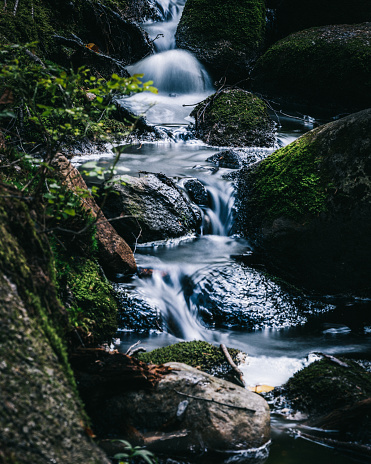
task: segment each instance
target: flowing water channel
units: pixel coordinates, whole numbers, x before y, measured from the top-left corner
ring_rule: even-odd
[[[136,176],[140,170],[163,173],[175,179],[181,186],[186,178],[198,178],[207,189],[210,205],[204,208],[204,229],[196,236],[163,243],[155,242],[137,246],[135,256],[139,267],[154,270],[151,277],[144,279],[135,276],[130,282],[115,285],[130,301],[131,311],[123,322],[117,347],[123,352],[138,339],[147,350],[184,340],[199,339],[240,349],[248,354],[247,363],[242,367],[247,385],[281,385],[295,372],[316,359],[316,352],[351,356],[356,359],[368,359],[371,353],[370,301],[336,298],[326,295],[317,299],[292,294],[258,271],[241,264],[239,257],[251,253],[248,241],[233,234],[233,183],[225,178],[233,170],[217,169],[206,159],[221,149],[208,146],[185,135],[192,107],[184,106],[197,103],[213,92],[212,82],[206,71],[193,55],[183,50],[176,50],[174,34],[186,0],[161,0],[156,2],[163,21],[144,25],[157,47],[155,54],[130,67],[131,73],[144,73],[144,80],[152,80],[159,91],[158,95],[139,94],[123,101],[126,106],[140,114],[145,114],[148,121],[158,126],[167,136],[161,141],[124,147],[117,169],[118,174]],[[272,447],[266,464],[327,463],[345,464],[352,461],[352,457],[339,455],[334,450],[295,438],[296,421],[283,417],[277,412],[272,415]],[[278,138],[280,145],[285,145],[313,126],[311,118],[298,119],[281,117]],[[113,152],[77,157],[75,162],[80,165],[95,158],[99,166],[106,167],[112,162]],[[250,148],[243,155],[246,162],[262,159],[274,150]],[[156,318],[164,321],[165,331],[150,330],[146,332],[146,324]],[[127,330],[128,322],[132,330]]]

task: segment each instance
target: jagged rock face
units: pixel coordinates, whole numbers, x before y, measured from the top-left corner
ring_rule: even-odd
[[[264,43],[265,35],[265,5],[263,0],[241,0],[237,2],[233,0],[187,0],[176,34],[177,47],[186,49],[194,53],[199,60],[207,67],[217,79],[226,76],[229,82],[234,83],[247,78],[253,62],[256,60]]]
[[[369,108],[371,104],[371,22],[354,25],[325,26],[301,31],[286,37],[273,45],[257,62],[252,74],[252,87],[254,92],[261,92],[269,96],[278,98],[291,104],[306,105],[308,111],[312,111],[316,107],[328,114],[333,115],[337,113],[351,112]]]
[[[267,444],[270,434],[270,415],[268,405],[264,399],[258,395],[224,380],[217,378],[181,363],[168,363],[164,365],[172,369],[149,391],[135,391],[108,399],[102,405],[101,414],[119,423],[130,418],[131,426],[138,430],[143,444],[153,450],[181,455],[209,451],[240,452]]]
[[[125,176],[115,180],[102,206],[106,218],[120,218],[111,222],[117,231],[129,244],[140,243],[177,237],[195,232],[201,224],[201,213],[197,206],[191,203],[183,191],[169,178],[162,174],[149,174],[139,178]]]
[[[262,147],[268,147],[273,146],[275,141],[274,128],[274,123],[270,118],[268,113],[266,104],[260,99],[249,92],[238,89],[228,89],[221,92],[217,92],[202,102],[192,111],[191,116],[195,117],[195,135],[210,145],[219,146],[249,147],[253,146]]]
[[[371,110],[364,110],[320,127],[304,135],[291,144],[277,151],[255,166],[242,170],[238,188],[239,221],[241,228],[254,244],[256,250],[262,251],[268,266],[276,272],[285,274],[288,278],[312,288],[336,292],[353,291],[370,293],[371,251],[369,238],[371,231]]]

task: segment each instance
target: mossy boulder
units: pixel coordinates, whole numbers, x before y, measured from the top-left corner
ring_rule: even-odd
[[[225,76],[233,83],[239,80],[247,78],[252,64],[258,56],[263,46],[265,38],[265,4],[263,0],[241,0],[237,2],[233,0],[187,0],[176,34],[177,47],[186,49],[194,53],[198,59],[210,69],[212,74],[218,78]]]
[[[371,441],[371,373],[367,371],[356,362],[349,359],[328,356],[311,364],[298,372],[284,385],[283,389],[285,394],[295,409],[305,412],[309,417],[307,424],[317,428],[312,430],[308,429],[308,433],[314,433],[321,428],[327,430],[336,430],[335,438],[342,441],[353,441],[370,445]]]
[[[355,25],[345,25],[318,27],[298,32],[287,37],[274,44],[258,61],[252,75],[254,91],[258,91],[270,96],[280,98],[287,102],[304,105],[311,111],[317,107],[331,114],[348,111],[356,111],[371,107],[371,22]]]
[[[170,362],[180,362],[199,369],[211,375],[228,380],[233,381],[235,373],[227,361],[221,349],[216,346],[204,341],[194,341],[190,342],[182,342],[156,349],[147,353],[140,353],[137,358],[144,362],[154,364],[164,364]],[[238,358],[241,351],[229,348],[228,350],[235,363],[238,364]]]
[[[241,229],[255,247],[255,252],[261,252],[263,260],[272,271],[284,275],[288,279],[312,288],[328,292],[370,292],[371,250],[369,238],[371,233],[371,110],[364,110],[312,130],[289,145],[275,152],[261,162],[241,171],[238,189],[238,219]]]
[[[265,102],[249,92],[239,89],[229,89],[216,93],[197,105],[191,114],[195,119],[195,134],[205,142],[211,145],[218,146],[248,146],[269,147],[274,145],[275,141],[274,129],[275,125],[269,116]]]
[[[0,201],[0,317],[2,322],[0,326],[0,394],[3,402],[0,411],[0,461],[8,463],[44,463],[87,462],[104,464],[110,462],[86,434],[88,424],[78,397],[74,380],[67,358],[66,344],[64,340],[68,325],[66,312],[57,297],[52,257],[46,234],[40,234],[35,224],[38,210],[37,204],[33,203],[34,209],[29,207],[29,203],[13,188],[4,186],[2,181]]]
[[[304,0],[300,1],[294,0],[267,0],[267,8],[274,10],[276,36],[281,38],[291,33],[306,29],[311,27],[320,26],[342,24],[355,24],[367,21],[371,21],[371,10],[369,0],[328,0],[324,2],[321,0]]]

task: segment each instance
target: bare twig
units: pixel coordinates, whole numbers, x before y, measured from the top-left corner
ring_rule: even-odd
[[[315,352],[315,354],[317,354],[329,360],[334,363],[346,368],[347,368],[351,367],[346,363],[331,355],[329,355],[319,352]]]
[[[139,339],[138,341],[129,347],[125,354],[125,355],[130,356],[131,356],[131,353],[134,348],[138,346],[141,342]]]
[[[244,407],[231,404],[223,403],[225,402],[220,402],[212,398],[212,399],[200,397],[195,396],[180,392],[174,389],[175,392],[180,395],[183,396],[194,399],[213,403],[232,408],[236,409],[243,410],[253,413],[256,413],[256,410]]]
[[[238,377],[238,381],[240,382],[243,387],[245,387],[245,383],[243,377],[243,375],[241,371],[236,365],[232,359],[228,351],[228,350],[224,344],[220,344],[220,347],[226,359],[229,364],[233,369],[236,373]]]
[[[19,0],[16,0],[13,12],[13,16],[16,16],[17,8],[18,8]]]

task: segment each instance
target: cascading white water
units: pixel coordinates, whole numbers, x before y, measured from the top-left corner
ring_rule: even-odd
[[[150,37],[154,42],[155,49],[157,53],[167,50],[173,49],[176,47],[175,40],[175,34],[186,0],[158,0],[154,2],[162,21],[158,22],[149,22],[144,24],[144,28],[148,33]]]
[[[189,124],[188,118],[193,106],[204,99],[214,91],[211,79],[203,65],[189,52],[185,50],[176,49],[175,38],[176,28],[184,8],[185,0],[157,0],[155,4],[163,20],[155,23],[151,22],[143,25],[154,42],[156,53],[127,68],[130,74],[144,74],[143,81],[151,80],[158,91],[158,95],[150,94],[146,92],[123,99],[121,103],[135,113],[145,115],[149,123],[156,124]]]
[[[153,80],[155,87],[163,94],[171,96],[170,94],[180,94],[201,93],[212,89],[211,81],[209,76],[204,68],[193,55],[184,50],[171,49],[148,57],[132,66],[128,67],[130,74],[144,74],[145,80]]]

